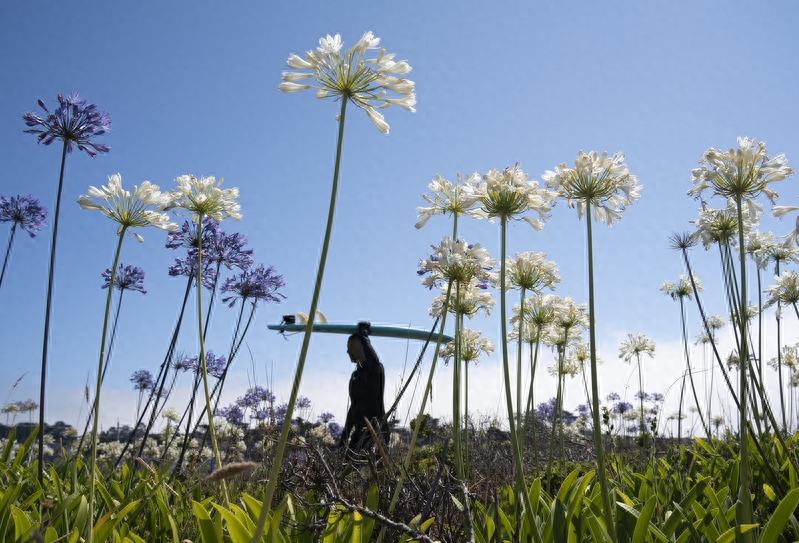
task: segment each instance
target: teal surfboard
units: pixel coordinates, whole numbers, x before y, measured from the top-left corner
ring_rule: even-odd
[[[418,340],[425,341],[430,337],[433,344],[437,339],[438,332],[434,332],[431,338],[430,330],[399,326],[376,325],[372,324],[370,330],[370,336]],[[312,332],[344,334],[350,335],[359,333],[359,325],[353,324],[314,323]],[[268,325],[268,329],[283,332],[304,332],[306,328],[306,324],[276,324],[274,325]],[[452,336],[444,334],[442,338],[442,342],[447,343],[453,340]]]

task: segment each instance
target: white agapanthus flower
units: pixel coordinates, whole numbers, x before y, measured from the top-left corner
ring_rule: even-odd
[[[604,151],[600,156],[595,150],[587,154],[580,150],[573,169],[563,163],[557,166],[554,171],[546,171],[542,177],[548,187],[554,190],[565,199],[569,207],[577,207],[579,219],[585,212],[587,203],[592,207],[594,220],[612,226],[613,222],[621,218],[621,212],[639,199],[641,187],[636,176],[630,174],[627,166],[624,162],[624,154],[617,153],[610,157]]]
[[[463,362],[477,362],[482,354],[490,356],[494,351],[494,347],[487,338],[481,336],[481,332],[476,330],[467,329],[463,328],[459,333],[460,359]],[[440,351],[440,356],[447,360],[454,358],[456,341],[451,341],[444,345]]]
[[[555,284],[560,282],[560,277],[553,261],[546,261],[546,254],[542,252],[535,252],[529,251],[522,253],[516,253],[515,258],[507,257],[506,262],[506,271],[508,282],[507,287],[523,288],[530,292],[539,292],[546,288],[554,290]]]
[[[672,299],[677,300],[684,298],[691,300],[693,299],[693,286],[691,280],[687,275],[681,274],[676,284],[668,281],[664,281],[659,290],[663,292],[664,294],[672,297]],[[692,274],[694,283],[698,292],[704,291],[704,285],[696,276]]]
[[[213,176],[197,178],[192,175],[184,175],[176,178],[178,187],[170,193],[171,202],[166,209],[173,209],[177,215],[177,210],[184,210],[192,216],[192,221],[197,223],[201,217],[209,217],[218,223],[226,218],[241,219],[240,207],[236,200],[239,195],[238,188],[220,189],[223,179],[217,181]]]
[[[434,253],[428,258],[420,261],[418,274],[425,276],[421,283],[430,288],[442,282],[459,282],[466,285],[474,278],[485,281],[496,282],[496,277],[491,271],[496,264],[496,260],[490,257],[488,251],[478,244],[469,245],[465,240],[454,241],[446,236],[440,244],[431,246]]]
[[[294,53],[289,56],[287,66],[295,71],[284,71],[278,88],[281,92],[290,93],[315,88],[317,99],[331,97],[335,100],[348,100],[365,111],[378,130],[386,135],[390,131],[382,113],[376,111],[394,104],[415,113],[416,96],[414,90],[414,82],[398,76],[411,72],[411,68],[407,61],[394,61],[395,54],[387,54],[384,49],[378,49],[380,40],[369,31],[364,34],[356,44],[342,55],[342,40],[338,34],[320,39],[318,49],[306,52],[304,59]],[[373,58],[365,58],[367,52],[376,52]]]
[[[692,171],[692,182],[694,186],[688,191],[688,195],[700,197],[708,190],[717,195],[747,204],[762,193],[774,204],[778,194],[768,186],[774,182],[780,181],[793,174],[793,170],[787,166],[787,158],[782,154],[772,158],[768,156],[765,143],[744,137],[737,137],[738,149],[731,148],[726,152],[711,148],[706,151],[699,162],[701,166]]]
[[[628,363],[632,362],[633,358],[640,360],[640,356],[645,354],[654,359],[655,346],[655,342],[647,337],[642,333],[638,333],[634,336],[628,333],[626,338],[622,343],[619,349],[619,357]]]
[[[734,246],[738,244],[738,218],[736,204],[732,201],[728,201],[728,206],[724,209],[714,209],[703,206],[699,212],[699,219],[688,221],[696,225],[697,231],[690,235],[694,240],[701,240],[705,249],[709,249],[714,243],[723,244],[728,243]],[[756,228],[763,213],[762,205],[749,201],[750,205],[746,206],[742,215],[743,219],[743,229],[745,234]]]
[[[772,232],[768,232],[764,237],[761,247],[756,251],[755,256],[759,266],[762,260],[767,267],[769,261],[775,263],[775,273],[779,272],[779,266],[789,262],[799,263],[799,247],[789,239],[787,243],[776,243]]]
[[[486,284],[474,277],[471,281],[452,287],[448,308],[449,313],[466,316],[471,319],[481,310],[487,317],[496,304],[491,292],[486,288]],[[443,315],[443,306],[446,301],[447,285],[440,285],[442,293],[433,300],[429,313],[433,318]]]
[[[524,317],[523,340],[530,343],[540,342],[551,345],[550,338],[555,336],[556,332],[552,324],[566,318],[567,307],[557,295],[539,293],[525,300],[524,307]],[[510,320],[513,329],[508,333],[510,341],[518,339],[519,329],[522,319],[520,314],[522,310],[521,304],[514,304],[512,310],[514,314]]]
[[[97,210],[118,224],[118,233],[127,228],[139,242],[143,241],[142,236],[131,229],[150,226],[169,231],[174,231],[178,229],[177,224],[169,222],[169,218],[167,214],[160,212],[166,209],[170,202],[170,195],[166,193],[161,193],[158,186],[146,181],[139,186],[134,186],[132,191],[128,191],[122,188],[120,173],[108,176],[108,184],[98,188],[90,186],[87,194],[79,197],[78,202],[81,208],[89,210]],[[91,199],[100,200],[99,204]]]
[[[528,175],[522,171],[517,163],[513,168],[507,167],[501,172],[493,168],[483,176],[483,182],[476,188],[476,194],[485,213],[490,217],[499,217],[507,220],[521,218],[527,222],[538,231],[542,230],[556,196],[553,192],[539,188],[538,181],[528,180]],[[522,216],[529,211],[538,215],[537,219]]]
[[[419,221],[414,225],[418,229],[423,227],[432,216],[441,214],[458,216],[465,215],[479,219],[488,217],[487,213],[477,205],[479,200],[475,187],[480,180],[479,174],[475,173],[465,177],[461,182],[461,175],[457,174],[458,181],[454,184],[438,175],[429,185],[432,195],[422,194],[423,198],[429,203],[430,207],[417,207]]]
[[[783,305],[789,305],[799,303],[799,275],[794,271],[785,271],[778,277],[776,277],[776,283],[764,291],[769,295],[763,308],[772,306],[778,302]]]

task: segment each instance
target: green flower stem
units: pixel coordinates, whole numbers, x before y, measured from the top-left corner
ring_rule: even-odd
[[[294,407],[298,393],[314,324],[332,230],[338,185],[341,159],[347,98],[342,96],[339,118],[339,128],[334,172],[326,229],[309,313],[298,363],[280,437],[268,480],[264,498],[252,542],[257,543],[261,539],[268,517],[288,439]]]
[[[521,454],[523,455],[525,446],[525,435],[523,431],[522,386],[522,354],[524,327],[524,315],[525,317],[524,306],[526,290],[524,287],[521,288],[519,332],[517,340],[517,365],[516,398],[516,415],[517,433],[520,437],[520,441],[519,445]]]
[[[639,388],[640,410],[640,425],[641,423],[640,432],[642,438],[646,432],[646,425],[644,409],[643,379],[640,355],[640,353],[636,353],[637,361],[637,365],[639,380]]]
[[[217,469],[221,468],[222,464],[215,432],[208,381],[205,347],[205,330],[203,324],[202,299],[202,230],[203,216],[201,212],[198,217],[198,237],[197,270],[196,284],[197,292],[197,309],[199,340],[200,348],[199,356],[206,406],[208,425],[208,430],[210,435],[212,447]],[[226,507],[229,503],[229,497],[226,482],[222,479],[222,487]]]
[[[739,515],[736,507],[736,513],[738,524],[749,524],[753,522],[753,514],[750,491],[751,468],[750,464],[747,407],[747,390],[749,358],[746,329],[748,312],[745,257],[745,251],[741,250],[740,255],[741,274],[740,281],[740,303],[738,315],[739,317],[740,337],[739,362],[740,368],[740,410],[739,414],[740,458],[739,485],[738,499],[743,503]],[[739,247],[744,248],[743,214],[741,196],[736,197],[738,223]],[[747,532],[735,540],[748,542],[754,541],[752,532]]]
[[[56,245],[59,221],[61,200],[65,167],[65,163],[69,141],[65,140],[63,145],[53,224],[49,266],[44,327],[43,335],[39,406],[38,461],[37,471],[39,486],[43,485],[44,462],[43,458],[44,444],[44,426],[46,375],[49,335],[56,252]]]
[[[11,249],[15,235],[17,224],[17,222],[14,222],[11,227],[9,239],[6,250],[2,268],[2,271],[0,271],[0,286],[2,285],[3,277],[4,277]]]
[[[606,474],[605,457],[600,428],[598,378],[596,347],[595,314],[593,270],[593,263],[591,205],[590,201],[586,200],[587,244],[589,292],[589,334],[591,378],[591,394],[594,444],[597,457],[597,474],[599,481],[606,527],[613,543],[618,541],[615,528],[613,511],[611,507],[611,503]]]
[[[468,478],[469,466],[469,409],[468,405],[469,391],[469,380],[468,369],[470,360],[466,360],[463,364],[464,380],[464,398],[463,433],[464,437],[463,442],[464,456],[465,474]],[[463,315],[460,316],[461,322],[460,329],[463,329]]]
[[[529,498],[524,476],[521,450],[519,444],[519,437],[517,433],[517,427],[514,420],[512,400],[512,391],[510,382],[507,334],[507,314],[505,289],[506,273],[506,246],[507,216],[500,216],[501,231],[500,280],[500,317],[501,325],[500,340],[502,345],[503,373],[506,403],[511,439],[511,444],[513,449],[516,472],[516,495],[521,495],[525,513],[531,532],[536,543],[542,543],[536,520]]]
[[[460,397],[461,385],[461,341],[460,332],[462,323],[460,314],[456,310],[455,317],[455,325],[453,368],[453,431],[454,451],[456,471],[456,476],[460,481],[465,479],[463,463],[463,449],[461,435],[461,418],[460,405],[461,401]],[[456,281],[456,298],[460,304],[460,281]]]
[[[687,331],[685,319],[685,314],[683,298],[680,296],[680,303],[681,319],[683,331],[683,342],[689,380],[696,407],[701,423],[710,442],[711,435],[709,423],[706,423],[698,397],[693,376],[693,372],[690,360]]]
[[[97,378],[93,410],[94,414],[91,441],[91,453],[89,467],[90,474],[89,491],[88,518],[86,539],[87,543],[92,543],[93,535],[96,470],[96,465],[100,400],[100,395],[104,371],[105,349],[109,317],[115,280],[115,272],[118,264],[125,233],[128,227],[123,226],[120,230],[109,283],[104,315],[99,358],[97,370]]]
[[[784,391],[782,365],[782,358],[781,353],[782,349],[781,334],[781,303],[778,296],[777,298],[776,326],[777,330],[777,358],[778,380],[778,386],[780,395],[780,399],[782,419],[782,432],[786,434],[788,433],[788,427],[786,417],[786,407],[784,395]],[[778,278],[780,274],[779,269],[779,260],[777,260],[775,264],[775,273]]]
[[[537,435],[534,406],[534,382],[540,345],[541,326],[539,324],[536,328],[535,350],[533,350],[532,342],[530,345],[531,364],[530,383],[526,405],[526,418],[529,418],[529,423],[532,439],[532,446],[534,451],[535,467],[534,473],[538,474],[539,466],[539,454],[537,444]]]

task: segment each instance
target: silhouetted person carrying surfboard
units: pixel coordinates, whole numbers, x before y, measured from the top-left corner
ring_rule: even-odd
[[[359,333],[349,336],[347,344],[347,352],[351,360],[356,366],[349,383],[349,406],[339,445],[354,451],[358,451],[372,444],[372,436],[366,425],[367,419],[379,437],[387,444],[389,436],[388,424],[382,420],[385,416],[384,397],[385,379],[384,368],[369,340],[370,322],[359,322]]]

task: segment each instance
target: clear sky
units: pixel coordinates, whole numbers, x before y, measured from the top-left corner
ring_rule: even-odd
[[[534,180],[561,162],[572,163],[578,151],[623,152],[643,187],[640,199],[612,229],[595,225],[597,328],[602,359],[600,395],[616,391],[631,400],[638,387],[631,368],[618,359],[618,347],[627,333],[642,332],[657,342],[656,359],[646,361],[645,390],[667,394],[667,406],[675,406],[682,369],[678,305],[657,289],[684,272],[680,256],[668,247],[669,233],[691,231],[699,204],[687,196],[691,170],[708,147],[729,149],[740,135],[767,141],[770,154],[786,153],[791,166],[799,165],[799,115],[796,108],[799,6],[792,2],[415,2],[399,4],[351,2],[195,2],[188,3],[4,2],[0,8],[0,145],[4,167],[0,195],[33,194],[53,213],[60,155],[59,145],[37,146],[35,136],[24,134],[23,111],[39,112],[37,98],[53,107],[57,93],[78,92],[112,117],[113,131],[97,140],[110,145],[111,153],[92,159],[77,151],[68,157],[58,246],[45,419],[75,424],[85,416],[84,386],[94,382],[105,297],[99,274],[111,264],[117,232],[99,213],[79,209],[76,199],[118,171],[126,188],[147,179],[169,191],[178,175],[214,176],[239,189],[243,220],[222,222],[223,230],[245,234],[259,264],[273,265],[286,281],[283,304],[262,305],[226,386],[230,402],[254,381],[271,387],[279,399],[287,400],[301,341],[298,335],[287,340],[266,328],[283,314],[308,311],[326,217],[337,130],[337,104],[308,92],[285,95],[276,90],[288,55],[316,48],[320,37],[340,32],[346,49],[369,29],[387,50],[410,63],[418,97],[417,114],[394,107],[384,111],[392,132],[382,136],[360,110],[348,110],[339,199],[320,306],[330,321],[431,326],[428,310],[434,294],[419,285],[417,262],[452,229],[449,220],[435,216],[421,231],[413,227],[430,179],[520,165]],[[164,248],[164,232],[152,229],[141,232],[146,241],[125,240],[121,261],[144,268],[146,295],[127,293],[102,403],[102,425],[132,422],[136,398],[128,379],[138,368],[158,372],[179,310],[186,281],[167,276],[167,266],[182,253]],[[38,397],[50,227],[34,239],[18,235],[0,295],[0,403]],[[521,221],[510,228],[509,252],[542,251],[557,263],[562,279],[556,294],[587,302],[585,222],[560,201],[540,234]],[[343,336],[314,335],[301,393],[313,400],[315,414],[330,410],[343,423],[350,370]],[[486,416],[502,416],[501,365],[496,354],[472,370],[471,407]],[[402,340],[374,339],[389,378],[386,402],[390,404],[405,363],[411,366],[421,344]],[[699,277],[706,283],[708,312],[725,314],[717,257],[699,247],[691,252]],[[211,320],[207,346],[218,354],[227,353],[237,311],[218,305]],[[499,229],[495,223],[462,221],[460,235],[499,256]],[[437,416],[450,417],[451,368],[440,368],[431,408]],[[468,322],[498,344],[499,307],[493,315]],[[193,356],[198,350],[195,327],[186,325],[177,349]],[[761,228],[782,236],[792,228],[792,220],[765,219]],[[782,204],[795,204],[796,177],[778,184]],[[542,372],[536,394],[541,400],[555,395],[551,379]],[[585,401],[578,381],[567,389],[567,409]],[[798,326],[786,318],[786,342],[795,342]],[[172,404],[181,408],[188,377],[183,378]],[[700,328],[692,307],[688,322],[692,340]]]

